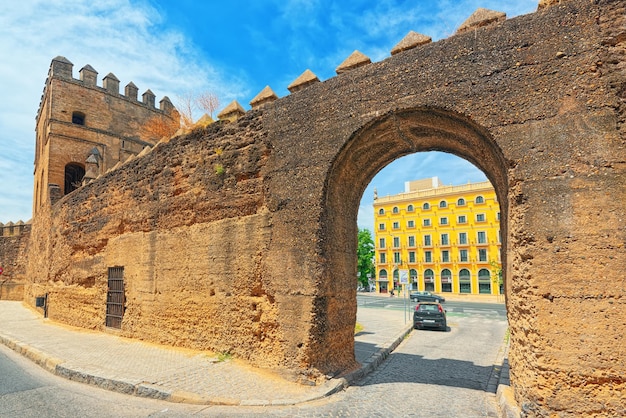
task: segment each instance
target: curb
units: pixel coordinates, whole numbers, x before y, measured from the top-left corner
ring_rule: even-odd
[[[108,390],[129,395],[172,402],[205,405],[238,406],[282,406],[295,405],[327,397],[341,391],[375,371],[413,329],[413,325],[409,324],[403,330],[398,337],[365,360],[360,368],[341,377],[331,379],[324,384],[325,388],[319,393],[302,399],[244,400],[218,397],[208,398],[196,393],[181,391],[169,392],[143,381],[134,381],[106,378],[72,369],[63,365],[66,361],[51,356],[27,344],[0,334],[0,342],[4,345],[35,363],[50,373],[66,379],[99,387]],[[497,387],[496,398],[501,418],[520,418],[521,410],[515,401],[513,391],[509,384],[508,345],[504,349],[500,367],[495,366],[490,381],[490,387]]]
[[[325,388],[319,393],[301,399],[245,400],[218,397],[208,398],[196,393],[181,391],[168,392],[154,386],[147,382],[107,378],[73,369],[64,365],[68,361],[53,357],[27,344],[0,334],[0,342],[4,345],[53,374],[69,380],[87,384],[111,391],[141,397],[167,401],[175,403],[183,403],[205,405],[240,406],[288,406],[324,398],[343,390],[355,382],[363,378],[376,369],[403,340],[412,330],[412,324],[407,326],[399,336],[367,359],[360,368],[341,377],[331,379],[324,384]]]
[[[510,379],[508,359],[508,345],[507,345],[501,369],[496,395],[497,404],[502,418],[517,418],[521,417],[521,409],[518,405],[515,399],[513,390],[510,385]]]

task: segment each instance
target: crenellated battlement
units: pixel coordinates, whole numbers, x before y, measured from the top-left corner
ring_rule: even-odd
[[[506,13],[483,8],[479,8],[461,24],[453,36],[466,32],[496,25],[506,20]],[[390,50],[390,56],[431,43],[433,39],[429,36],[410,31],[403,39]],[[338,77],[358,68],[372,64],[371,59],[360,51],[354,50],[335,70]],[[298,92],[321,81],[310,69],[306,69],[303,73],[292,82],[287,88],[291,94]],[[252,111],[280,99],[268,85],[249,102]],[[235,100],[217,115],[220,120],[233,121],[245,114],[242,106]],[[540,0],[538,8],[548,7],[559,2],[559,0]]]
[[[31,224],[29,220],[26,224],[21,219],[17,223],[9,222],[4,224],[0,221],[0,237],[12,237],[19,236],[30,230]]]
[[[41,99],[37,115],[38,119],[42,109],[47,90],[52,79],[56,78],[69,82],[79,84],[85,87],[99,90],[103,93],[108,94],[120,99],[125,99],[138,105],[142,105],[153,111],[160,111],[169,116],[175,108],[170,99],[165,95],[159,102],[159,108],[156,108],[156,95],[149,89],[142,93],[140,102],[138,97],[139,89],[131,80],[124,88],[123,94],[120,93],[120,80],[112,73],[108,73],[102,80],[102,86],[97,85],[98,72],[92,66],[88,64],[82,67],[79,71],[79,79],[73,78],[73,63],[63,56],[58,56],[51,61],[51,63]]]
[[[138,154],[146,147],[154,146],[164,135],[151,127],[162,126],[174,131],[179,125],[180,116],[167,96],[160,100],[158,109],[155,104],[156,96],[149,88],[139,96],[139,88],[131,81],[124,88],[124,93],[120,93],[120,80],[111,72],[103,77],[101,86],[97,85],[98,73],[90,64],[80,68],[78,79],[74,78],[73,65],[67,58],[59,56],[52,59],[36,119],[35,190],[33,202],[33,217],[43,207],[55,202],[77,188],[104,173],[120,162]]]

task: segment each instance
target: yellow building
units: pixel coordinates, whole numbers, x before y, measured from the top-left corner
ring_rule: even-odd
[[[442,186],[437,177],[407,182],[404,193],[385,197],[374,197],[374,230],[376,252],[377,292],[386,293],[406,282],[411,290],[423,290],[446,294],[500,294],[499,278],[501,267],[500,210],[495,191],[489,181],[455,186]]]

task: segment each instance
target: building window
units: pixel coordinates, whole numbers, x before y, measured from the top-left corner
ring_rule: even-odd
[[[462,249],[459,252],[459,256],[460,262],[468,262],[468,250]]]
[[[384,223],[380,223],[379,226],[379,230],[385,230],[385,225]]]
[[[484,231],[478,231],[477,234],[477,239],[479,244],[486,244],[487,242],[486,236],[486,232]]]
[[[401,264],[401,256],[400,252],[394,252],[394,263],[399,264]]]
[[[85,120],[86,116],[84,113],[75,111],[72,115],[72,122],[73,124],[82,125],[84,126],[85,124]]]
[[[379,215],[384,215],[385,211],[384,208],[380,208],[378,212]]]
[[[459,215],[457,219],[457,223],[459,224],[463,224],[467,223],[466,216],[464,215]]]
[[[446,217],[441,217],[440,220],[440,225],[447,225],[448,223],[448,218]]]
[[[443,263],[447,263],[450,262],[449,251],[447,250],[442,250],[441,255],[441,259]]]
[[[431,222],[430,219],[424,219],[423,222],[423,226],[427,227],[431,226]]]
[[[479,248],[478,253],[479,262],[487,262],[487,250],[485,249],[480,249]]]
[[[379,273],[379,278],[382,282],[382,280],[387,280],[387,273],[386,269],[381,269]]]
[[[457,201],[457,206],[464,206],[465,204],[465,199],[463,198],[459,198]]]
[[[432,252],[430,251],[425,251],[424,254],[425,258],[425,262],[427,263],[431,263],[432,261]]]
[[[469,270],[467,269],[461,269],[459,273],[459,278],[460,290],[459,288],[460,293],[471,293],[471,275]]]
[[[414,263],[416,262],[415,251],[409,251],[409,263]]]
[[[407,212],[413,212],[414,210],[414,206],[411,204],[407,206]]]
[[[379,248],[384,249],[386,245],[385,238],[380,238],[379,241]]]
[[[386,253],[382,252],[381,251],[379,258],[381,264],[386,264]]]
[[[399,229],[399,222],[395,221],[397,222],[393,222],[392,227],[393,225],[393,229]]]
[[[424,287],[426,291],[434,291],[434,273],[432,269],[426,269],[424,272]]]
[[[462,245],[466,245],[467,243],[467,234],[466,232],[463,232],[459,233],[459,244]]]
[[[393,207],[392,212],[394,214],[398,214],[399,212],[399,211],[398,207]]]
[[[443,269],[441,272],[441,280],[442,292],[452,292],[452,275],[450,270],[448,269]]]
[[[482,214],[476,214],[476,221],[479,222],[485,222],[485,214],[481,213]]]
[[[496,217],[499,222],[500,220],[500,212],[497,212]]]
[[[480,269],[478,272],[478,277],[479,293],[484,294],[491,294],[491,280],[490,273],[488,269]]]
[[[429,235],[424,235],[424,246],[431,246],[432,244],[431,235],[427,234]]]
[[[484,197],[482,196],[477,196],[475,199],[475,203],[477,204],[481,204],[484,203]]]
[[[425,210],[429,210],[430,208],[430,206],[428,202],[425,202],[422,207],[424,211]]]
[[[449,245],[449,235],[447,233],[443,233],[442,235],[441,233],[441,245]]]
[[[415,226],[414,220],[408,220],[407,223],[407,227],[410,228],[414,228]]]
[[[395,248],[399,248],[400,246],[400,238],[398,237],[393,237],[393,247]]]
[[[439,202],[439,207],[442,208],[446,208],[447,206],[447,205],[446,201],[443,200]]]
[[[415,236],[409,236],[408,239],[408,246],[411,247],[415,247]]]

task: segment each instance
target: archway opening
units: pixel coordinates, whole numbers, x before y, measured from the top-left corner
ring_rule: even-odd
[[[333,239],[325,239],[320,243],[326,264],[325,286],[320,289],[320,296],[333,299],[333,303],[324,305],[324,311],[315,313],[326,318],[328,324],[342,324],[336,328],[331,326],[319,331],[313,325],[313,332],[318,334],[320,342],[334,340],[334,332],[350,332],[345,325],[346,317],[353,315],[356,323],[356,290],[358,217],[361,198],[375,175],[390,163],[402,157],[420,152],[435,151],[456,155],[468,161],[481,170],[492,185],[500,205],[500,219],[503,275],[506,279],[506,239],[508,206],[506,199],[508,186],[506,162],[499,148],[487,131],[464,116],[441,109],[425,108],[416,108],[391,112],[372,121],[356,132],[345,145],[334,162],[326,180],[326,202],[320,236]],[[466,204],[462,196],[460,201],[442,203],[440,200],[429,202],[427,208]],[[393,267],[386,266],[384,273],[388,281],[400,279]],[[433,286],[436,274],[448,280],[455,272],[432,270]],[[461,281],[462,271],[458,271],[457,283],[445,283],[457,287],[460,294],[466,286]],[[345,347],[346,352],[341,355],[334,354],[335,359],[353,357],[354,347]],[[419,271],[411,273],[406,276],[424,280]],[[334,289],[326,294],[325,289]],[[388,282],[387,288],[394,285]]]
[[[361,200],[358,217],[359,239],[357,275],[361,292],[370,286],[374,292],[381,293],[380,288],[393,289],[395,294],[413,291],[427,291],[453,295],[464,294],[501,296],[503,291],[501,272],[500,206],[494,189],[482,171],[464,159],[448,153],[430,151],[416,153],[397,159],[379,172],[368,186]],[[364,268],[365,252],[362,236],[371,236],[369,269]],[[393,281],[378,274],[381,269],[393,273]],[[409,282],[401,283],[400,274],[403,270]]]
[[[82,180],[85,174],[85,169],[83,165],[76,163],[70,163],[65,166],[64,194],[68,194],[80,187],[82,183]]]

